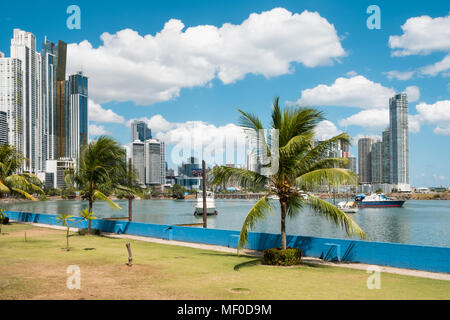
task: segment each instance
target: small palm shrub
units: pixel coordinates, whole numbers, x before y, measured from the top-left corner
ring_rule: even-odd
[[[288,248],[285,250],[281,250],[281,248],[273,248],[264,250],[263,263],[267,265],[271,265],[288,266],[297,265],[301,263],[302,254],[302,250],[298,248]]]

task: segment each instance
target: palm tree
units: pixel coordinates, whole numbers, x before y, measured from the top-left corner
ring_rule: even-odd
[[[314,132],[318,123],[324,119],[322,112],[309,108],[286,108],[282,111],[279,106],[279,97],[274,100],[272,115],[272,129],[278,130],[278,146],[275,150],[271,150],[272,143],[267,143],[265,137],[259,138],[263,129],[262,122],[254,115],[238,109],[241,115],[239,123],[246,133],[248,139],[262,143],[268,156],[273,152],[278,155],[278,169],[276,173],[264,175],[260,173],[238,168],[232,168],[223,166],[213,169],[212,174],[214,178],[213,183],[218,186],[227,183],[236,183],[241,186],[250,187],[269,186],[268,193],[257,202],[250,210],[243,224],[240,234],[238,250],[244,247],[248,239],[248,230],[254,227],[257,221],[266,217],[268,213],[272,212],[272,207],[267,196],[274,195],[278,196],[281,210],[281,248],[286,250],[286,217],[294,217],[306,206],[343,228],[349,236],[357,235],[365,239],[365,234],[353,219],[327,201],[310,195],[306,196],[303,192],[310,191],[315,187],[322,185],[332,185],[356,183],[356,175],[351,171],[347,169],[348,160],[343,158],[324,158],[323,154],[335,143],[339,141],[349,143],[350,137],[344,133],[322,142],[315,146],[313,142]]]
[[[15,147],[8,144],[5,144],[0,146],[0,196],[7,194],[24,198],[30,200],[37,201],[37,199],[31,195],[36,193],[41,194],[45,194],[41,187],[43,183],[34,174],[28,173],[19,173],[26,159]]]
[[[126,173],[126,156],[125,152],[117,142],[109,137],[102,136],[96,141],[91,142],[83,148],[78,165],[74,173],[73,180],[77,187],[81,189],[82,197],[88,200],[89,204],[89,213],[92,213],[93,203],[98,200],[105,201],[114,209],[122,209],[122,207],[110,200],[105,193],[113,191],[119,187]],[[91,231],[91,220],[89,220],[89,225],[88,230]]]

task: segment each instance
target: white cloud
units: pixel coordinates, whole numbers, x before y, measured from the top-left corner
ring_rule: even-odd
[[[110,134],[104,127],[104,126],[92,124],[89,124],[88,130],[90,136],[95,136],[106,135]]]
[[[330,86],[322,84],[310,89],[303,90],[301,94],[301,98],[296,102],[300,105],[319,106],[341,106],[356,107],[366,109],[373,109],[387,108],[389,103],[389,98],[395,94],[395,89],[385,87],[366,78],[363,76],[359,75],[349,78],[340,77]]]
[[[217,126],[201,121],[188,121],[183,123],[173,123],[170,130],[157,132],[156,138],[168,144],[175,145],[170,155],[168,155],[173,163],[179,164],[191,155],[204,159],[208,164],[245,163],[246,152],[249,148],[243,129],[233,124],[227,124],[223,126]]]
[[[420,89],[416,86],[410,86],[405,89],[405,93],[406,92],[408,98],[408,102],[415,102],[419,100],[420,96]]]
[[[421,103],[416,106],[416,109],[418,112],[422,121],[429,123],[450,123],[450,100],[437,101],[437,102],[433,104]]]
[[[417,115],[409,115],[408,118],[408,126],[409,132],[414,133],[416,133],[420,131],[421,124],[420,119]]]
[[[125,123],[125,118],[115,113],[110,109],[103,109],[101,105],[94,102],[93,100],[89,99],[88,102],[88,113],[89,121],[92,121],[100,123]]]
[[[437,101],[437,102],[433,104],[421,103],[416,106],[417,114],[410,117],[409,121],[413,123],[418,132],[421,124],[425,124],[436,125],[436,126],[433,132],[440,135],[450,135],[450,100]]]
[[[199,158],[205,158],[208,164],[239,163],[244,163],[245,159],[246,151],[249,147],[244,131],[239,126],[232,124],[228,124],[221,126],[217,126],[201,121],[171,122],[167,121],[163,116],[158,114],[150,118],[141,118],[137,120],[145,121],[152,130],[153,136],[169,145],[173,146],[172,151],[166,155],[174,164],[180,164],[188,157],[193,155]],[[126,125],[130,125],[131,119]]]
[[[355,71],[353,70],[352,70],[346,73],[347,78],[348,77],[353,77],[359,74]]]
[[[370,109],[368,110],[364,110],[347,118],[339,120],[339,125],[344,127],[353,126],[359,126],[371,128],[376,129],[383,129],[389,126],[389,109]]]
[[[300,63],[307,67],[313,67],[332,64],[336,60],[346,55],[334,26],[316,12],[305,11],[300,14],[294,13],[282,8],[277,8],[259,14],[253,13],[239,25],[226,23],[220,27],[205,25],[186,28],[180,20],[172,19],[167,22],[162,30],[154,35],[141,35],[132,29],[125,29],[113,34],[105,33],[101,35],[102,44],[95,49],[87,40],[68,45],[69,72],[86,69],[90,77],[90,93],[94,100],[101,103],[109,101],[133,101],[140,106],[173,99],[178,96],[181,88],[209,85],[211,80],[218,78],[226,84],[240,80],[248,74],[254,74],[272,77],[293,72],[293,63]]]
[[[390,70],[392,71],[385,72],[383,73],[387,75],[388,79],[395,79],[403,81],[411,79],[413,77],[414,73],[413,71],[407,72],[402,72],[395,70]]]
[[[433,64],[427,66],[421,67],[420,72],[424,75],[436,76],[438,74],[442,72],[444,72],[450,69],[450,54],[447,54],[445,58],[442,60]]]
[[[450,125],[449,125],[445,127],[441,127],[439,126],[434,129],[433,132],[440,135],[450,135]]]
[[[443,17],[432,18],[428,16],[413,17],[407,20],[403,26],[401,26],[403,34],[399,36],[390,36],[389,40],[389,44],[393,50],[393,56],[404,56],[417,54],[421,54],[425,55],[437,51],[450,51],[450,15]]]
[[[336,136],[342,133],[342,131],[337,128],[334,123],[328,120],[322,120],[317,126],[315,130],[315,138],[319,140],[326,140]]]

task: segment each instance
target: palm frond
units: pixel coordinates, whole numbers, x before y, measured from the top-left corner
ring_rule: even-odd
[[[10,193],[10,189],[2,182],[0,180],[0,193],[2,194],[6,194]]]
[[[326,169],[318,169],[304,174],[296,179],[295,182],[296,186],[303,190],[311,190],[315,187],[323,185],[329,185],[336,186],[340,185],[357,184],[357,177],[355,173],[350,170],[346,169],[338,168],[328,168]]]
[[[309,195],[306,203],[317,213],[325,217],[339,226],[350,236],[358,236],[363,239],[367,239],[367,236],[364,232],[359,226],[351,217],[347,215],[342,211],[330,203],[317,197],[311,196]]]
[[[110,199],[104,194],[100,191],[99,190],[95,190],[93,194],[93,199],[96,200],[105,201],[109,204],[112,209],[116,209],[121,210],[122,208],[121,206],[114,202]]]
[[[57,218],[56,219],[57,223],[61,223],[61,225],[65,227],[70,225],[67,223],[69,222],[73,222],[75,220],[71,215],[67,214],[59,214]]]
[[[36,201],[38,200],[31,195],[25,191],[21,190],[22,189],[12,187],[11,190],[15,193],[16,193],[21,196],[29,200]]]
[[[301,194],[295,194],[288,198],[287,203],[287,210],[286,212],[288,217],[292,218],[293,217],[304,207],[305,201],[305,200]]]
[[[214,168],[211,172],[213,178],[212,185],[219,185],[229,183],[235,183],[243,187],[259,187],[265,185],[268,181],[267,177],[255,172],[244,169],[234,168],[222,166]]]
[[[335,143],[341,142],[342,143],[350,143],[350,136],[346,133],[342,133],[330,139],[323,141],[313,148],[300,159],[297,164],[298,170],[298,175],[308,172],[310,167],[316,162],[320,160],[325,158],[325,155],[327,151],[331,150]]]
[[[248,240],[248,230],[251,230],[258,221],[265,218],[267,213],[272,211],[270,204],[266,196],[264,196],[252,207],[247,215],[245,220],[241,229],[238,246],[238,251],[246,245]]]
[[[322,159],[315,162],[309,169],[311,171],[318,170],[316,169],[336,168],[348,168],[350,162],[348,158],[325,158],[327,159]]]

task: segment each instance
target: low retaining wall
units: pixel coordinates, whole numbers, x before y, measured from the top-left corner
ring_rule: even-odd
[[[450,273],[450,247],[437,247],[367,241],[311,237],[287,235],[287,246],[301,248],[306,256],[324,258],[336,261],[339,250],[341,260],[346,261],[429,271]],[[121,221],[114,221],[97,219],[92,221],[92,227],[105,232],[143,236],[179,241],[209,244],[236,248],[238,243],[239,235],[238,231],[177,226]],[[248,244],[245,248],[256,250],[261,250],[280,246],[280,235],[274,234],[250,232]],[[52,225],[59,225],[56,221],[57,215],[6,211],[11,220]],[[86,228],[88,222],[84,221],[74,226],[80,228]]]

